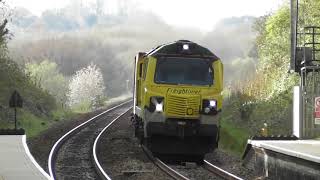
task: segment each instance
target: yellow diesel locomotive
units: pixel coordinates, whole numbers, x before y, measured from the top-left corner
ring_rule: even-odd
[[[135,128],[135,135],[154,153],[164,154],[187,155],[198,157],[202,159],[205,154],[212,151],[218,146],[219,136],[219,117],[222,107],[223,73],[223,65],[220,59],[214,54],[206,48],[187,40],[180,40],[175,42],[162,45],[157,47],[146,53],[138,53],[135,58],[134,81],[134,105],[132,121]]]

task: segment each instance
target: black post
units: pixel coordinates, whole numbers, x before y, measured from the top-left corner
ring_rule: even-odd
[[[15,124],[15,132],[17,129],[17,114],[16,116],[17,112],[16,108],[14,108],[14,112]]]
[[[17,108],[22,108],[23,106],[23,100],[17,91],[14,91],[11,96],[10,100],[9,101],[9,106],[10,108],[14,108],[14,115],[15,127],[15,131],[17,131]]]
[[[297,70],[296,65],[296,54],[297,42],[298,36],[297,38],[298,32],[298,22],[299,4],[298,0],[291,0],[290,3],[291,11],[290,16],[291,14],[291,57],[290,69],[295,71]]]

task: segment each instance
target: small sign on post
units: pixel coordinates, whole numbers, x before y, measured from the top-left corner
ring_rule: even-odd
[[[316,125],[320,125],[320,97],[316,97],[315,100],[315,113],[314,111],[315,123]]]
[[[23,101],[19,93],[15,90],[11,96],[9,103],[9,107],[12,108],[14,108],[14,114],[15,126],[15,130],[17,130],[17,108],[22,108],[23,105]]]

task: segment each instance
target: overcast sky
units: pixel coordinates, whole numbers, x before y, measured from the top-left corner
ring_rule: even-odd
[[[285,0],[133,0],[138,2],[143,9],[151,11],[158,15],[166,22],[171,25],[183,27],[190,27],[206,31],[211,30],[216,22],[223,18],[235,16],[242,16],[247,15],[256,16],[260,16],[277,9]],[[72,0],[7,0],[11,7],[19,6],[27,9],[37,15],[41,15],[41,13],[47,9],[57,8],[61,8]],[[117,0],[104,0],[109,3],[115,5]],[[95,0],[81,0],[84,1],[95,2]]]

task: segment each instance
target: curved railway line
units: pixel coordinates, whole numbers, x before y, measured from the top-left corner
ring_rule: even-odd
[[[204,161],[203,168],[204,168],[213,173],[224,179],[231,180],[243,180],[243,179],[234,175],[233,174],[218,167],[205,160]]]
[[[48,167],[50,175],[52,179],[57,179],[61,180],[66,179],[99,179],[99,176],[96,171],[95,164],[93,161],[93,153],[92,149],[93,145],[98,133],[108,124],[116,119],[122,114],[130,109],[131,109],[131,100],[109,109],[99,114],[76,127],[71,130],[61,137],[54,145],[50,152],[48,162]]]
[[[112,179],[110,178],[102,167],[99,161],[97,154],[97,145],[99,142],[100,138],[105,131],[117,120],[125,114],[130,110],[131,110],[131,108],[129,109],[117,117],[112,121],[101,131],[97,137],[94,142],[93,149],[92,148],[93,155],[95,166],[101,179],[105,179],[110,180]]]
[[[97,147],[103,133],[116,121],[125,114],[132,109],[131,103],[130,105],[128,101],[119,105],[109,109],[97,115],[69,131],[56,142],[51,150],[48,161],[48,167],[50,175],[52,179],[102,179],[111,180],[111,179],[100,164],[97,154]],[[172,166],[165,163],[158,158],[153,156],[151,152],[144,146],[141,146],[144,152],[155,165],[173,179],[182,180],[188,180],[188,177]],[[212,164],[205,160],[203,165],[196,167],[198,168],[205,169],[208,173],[212,173],[216,176],[222,179],[235,180],[240,180],[242,179]]]
[[[142,146],[143,151],[144,151],[152,162],[157,166],[171,177],[174,179],[179,180],[188,180],[190,179],[178,171],[166,164],[158,158],[154,157],[150,151],[144,146]],[[223,179],[230,180],[243,180],[243,179],[218,167],[205,160],[204,159],[204,164],[198,167],[205,169],[216,176]]]

